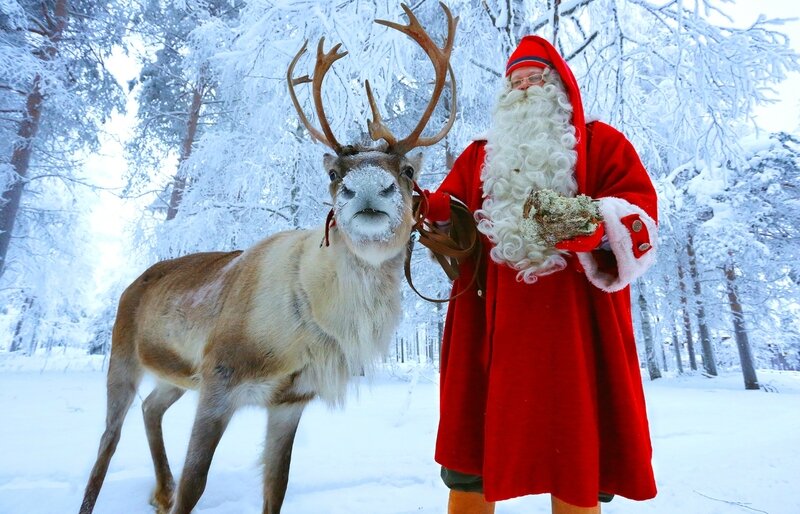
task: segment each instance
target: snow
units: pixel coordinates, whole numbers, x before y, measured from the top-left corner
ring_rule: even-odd
[[[640,503],[617,498],[603,511],[618,514],[729,514],[753,512],[796,514],[800,511],[800,497],[796,493],[796,478],[800,473],[800,373],[759,370],[759,378],[769,391],[744,391],[740,374],[731,373],[712,380],[699,375],[666,378],[645,384],[654,446],[654,466],[660,491],[656,500]],[[381,514],[440,513],[445,510],[447,490],[438,477],[439,469],[432,459],[437,424],[437,374],[425,368],[404,372],[394,368],[353,392],[344,410],[330,410],[317,401],[308,406],[297,435],[284,513],[323,514]],[[77,512],[103,427],[105,394],[102,358],[77,363],[74,355],[48,359],[5,359],[0,362],[0,407],[4,412],[0,435],[0,514],[35,514]],[[261,512],[259,458],[264,438],[266,411],[253,408],[240,411],[232,421],[216,453],[205,492],[194,512],[208,514],[244,514]],[[140,413],[141,401],[152,382],[146,382],[130,413],[95,510],[96,514],[151,513],[148,500],[154,477]],[[165,415],[164,428],[167,451],[176,476],[180,471],[197,397],[190,392]],[[497,514],[549,513],[549,498],[537,495],[499,503]]]

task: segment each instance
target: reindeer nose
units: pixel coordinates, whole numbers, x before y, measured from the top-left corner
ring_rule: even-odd
[[[396,186],[392,177],[386,170],[373,165],[368,165],[353,170],[345,175],[341,188],[340,193],[346,200],[357,196],[362,197],[373,197],[377,196],[386,197],[392,194]]]

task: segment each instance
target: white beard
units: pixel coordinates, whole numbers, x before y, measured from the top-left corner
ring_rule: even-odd
[[[490,255],[495,262],[508,265],[519,272],[516,279],[529,283],[535,282],[538,277],[566,268],[565,253],[555,249],[540,239],[522,234],[523,206],[532,190],[550,189],[573,198],[578,190],[573,171],[577,160],[575,127],[571,124],[572,107],[559,78],[552,73],[544,87],[531,87],[524,91],[504,89],[501,93],[487,140],[487,157],[481,173],[484,193],[482,208],[475,213],[479,231],[486,235],[493,244]]]

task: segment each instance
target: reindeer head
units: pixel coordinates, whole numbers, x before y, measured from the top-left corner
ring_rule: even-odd
[[[373,97],[369,82],[365,84],[373,118],[368,124],[369,136],[375,141],[383,140],[382,144],[372,148],[359,145],[340,145],[333,134],[325,114],[321,91],[324,76],[335,61],[345,56],[347,52],[339,52],[340,44],[335,45],[328,53],[324,52],[324,37],[319,41],[313,79],[307,75],[293,79],[294,66],[307,49],[307,41],[291,62],[287,74],[290,95],[301,121],[315,139],[331,148],[336,154],[326,154],[322,162],[331,181],[330,190],[333,203],[332,212],[346,245],[358,256],[375,265],[396,255],[406,247],[414,221],[412,215],[412,194],[422,161],[422,154],[408,155],[414,148],[432,145],[441,140],[451,128],[455,118],[455,80],[449,62],[458,18],[454,18],[447,7],[440,3],[448,22],[448,36],[442,49],[435,44],[406,5],[401,4],[409,20],[408,26],[382,20],[376,22],[405,33],[420,45],[432,61],[436,76],[432,97],[418,124],[406,138],[398,141],[382,120]],[[449,69],[452,92],[449,119],[439,133],[432,137],[421,137],[422,132],[431,116],[445,85]],[[294,90],[294,85],[312,83],[313,97],[321,131],[311,124],[302,109]]]

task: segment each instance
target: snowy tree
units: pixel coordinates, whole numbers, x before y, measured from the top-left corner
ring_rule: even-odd
[[[133,163],[130,188],[134,190],[158,176],[172,156],[177,156],[177,169],[169,187],[168,198],[162,199],[167,221],[173,219],[177,213],[188,178],[182,165],[189,157],[196,141],[203,133],[204,127],[213,125],[222,114],[216,95],[215,80],[208,61],[213,55],[228,44],[231,34],[225,25],[237,17],[243,3],[226,0],[177,2],[149,0],[141,4],[135,4],[140,20],[135,32],[147,49],[153,49],[147,55],[137,82],[138,116],[139,121],[134,138],[128,144],[128,152]]]
[[[746,388],[759,388],[755,369],[758,364],[769,365],[773,361],[783,367],[795,366],[797,351],[796,323],[785,315],[797,301],[797,282],[792,278],[798,262],[792,244],[797,238],[797,196],[798,148],[797,139],[786,133],[757,138],[750,137],[739,141],[746,157],[741,164],[731,161],[706,164],[698,169],[686,168],[676,176],[685,175],[679,196],[683,216],[699,222],[686,228],[690,274],[694,275],[696,301],[716,306],[715,311],[727,312],[727,316],[697,317],[698,325],[707,327],[701,338],[711,339],[716,333],[716,349],[704,349],[704,366],[708,350],[716,351],[721,362],[730,368],[736,360],[743,374]],[[699,292],[702,281],[704,292]]]
[[[789,303],[800,276],[788,246],[776,244],[780,232],[746,226],[753,247],[783,252],[781,275],[765,266],[753,268],[748,256],[712,250],[712,225],[721,221],[721,209],[712,209],[696,192],[716,190],[721,176],[727,183],[749,166],[754,154],[743,143],[754,105],[765,100],[770,87],[799,65],[777,20],[760,19],[746,28],[731,28],[725,16],[725,0],[661,3],[642,0],[498,1],[474,2],[455,0],[448,5],[461,21],[451,62],[458,84],[456,125],[440,146],[426,149],[421,187],[434,189],[471,138],[486,131],[507,58],[521,36],[535,32],[554,41],[575,71],[587,111],[625,131],[638,149],[661,194],[661,261],[643,280],[644,299],[639,333],[651,332],[652,373],[667,367],[665,348],[672,347],[677,367],[698,368],[697,354],[708,375],[733,365],[730,341],[735,314],[728,293],[732,276],[756,363],[769,354],[772,361],[794,366],[797,330]],[[339,42],[350,55],[336,62],[323,85],[322,96],[333,131],[342,142],[365,140],[365,121],[371,117],[363,84],[368,78],[384,119],[397,134],[412,128],[428,98],[432,73],[427,57],[404,36],[372,22],[377,18],[400,21],[403,13],[396,5],[350,0],[339,2],[147,2],[139,12],[143,22],[138,34],[154,52],[142,71],[136,90],[140,100],[138,133],[128,152],[135,168],[130,189],[161,191],[140,228],[139,241],[159,259],[196,251],[243,248],[278,230],[322,226],[328,209],[327,178],[321,164],[325,148],[314,144],[298,120],[285,86],[288,64],[307,40],[311,51],[297,63],[298,75],[312,72],[316,44],[324,35],[326,51]],[[439,355],[426,339],[440,340],[444,308],[424,303],[409,291],[405,297],[407,317],[398,333],[397,359]],[[424,251],[417,250],[412,263],[412,274],[423,293],[444,298],[450,285]],[[412,6],[418,19],[438,39],[445,32],[440,7],[431,1]],[[762,334],[768,323],[781,323],[787,335],[767,351]],[[448,99],[443,98],[431,121],[432,127],[448,116]],[[311,114],[311,92],[298,86],[302,108]],[[710,315],[725,306],[726,316]]]
[[[102,5],[84,1],[10,1],[0,3],[0,178],[3,194],[0,210],[0,270],[4,302],[15,307],[8,312],[21,316],[15,326],[16,338],[13,345],[30,351],[40,344],[57,344],[71,333],[67,327],[80,323],[85,313],[81,300],[88,282],[88,242],[85,237],[87,209],[84,200],[91,187],[83,173],[83,158],[98,147],[97,133],[113,109],[122,109],[123,92],[105,67],[105,60],[126,29],[127,14],[117,2]],[[27,334],[25,343],[19,338]]]

